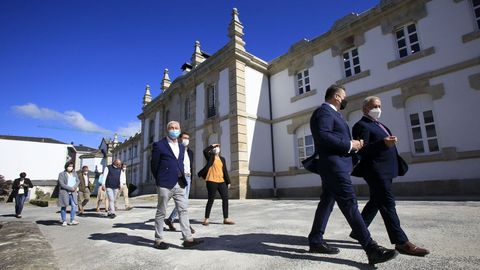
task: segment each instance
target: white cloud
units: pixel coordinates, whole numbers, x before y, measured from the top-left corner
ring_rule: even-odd
[[[60,122],[77,130],[88,132],[100,133],[107,134],[111,134],[112,132],[86,119],[81,113],[74,111],[67,111],[62,113],[51,109],[38,107],[36,104],[28,103],[24,105],[13,106],[13,110],[17,113],[24,116],[36,119],[45,120],[51,120],[55,121]]]
[[[119,127],[116,132],[119,136],[123,136],[123,137],[127,138],[136,134],[137,133],[139,133],[141,129],[141,125],[140,121],[132,121],[134,122],[130,122],[124,127]]]

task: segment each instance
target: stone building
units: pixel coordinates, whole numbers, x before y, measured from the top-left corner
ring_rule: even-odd
[[[140,142],[141,134],[137,133],[119,144],[113,149],[112,154],[113,160],[120,159],[123,163],[127,164],[127,181],[132,184],[136,186],[141,185],[140,176]],[[134,195],[138,193],[138,191],[134,191]]]
[[[480,176],[480,141],[473,136],[480,132],[480,121],[475,120],[480,99],[480,3],[474,0],[382,0],[375,7],[361,14],[350,14],[336,21],[329,31],[311,40],[302,40],[292,45],[287,53],[268,63],[248,52],[243,39],[243,28],[237,9],[233,10],[228,30],[229,42],[212,55],[202,51],[199,41],[195,43],[191,61],[182,66],[184,73],[172,81],[165,69],[159,96],[152,97],[149,85],[145,89],[142,112],[138,117],[143,124],[139,140],[140,193],[154,192],[154,181],[150,174],[150,160],[151,144],[165,136],[165,124],[171,120],[179,120],[183,130],[191,133],[191,147],[195,152],[194,170],[199,170],[205,162],[201,151],[210,143],[220,143],[232,179],[231,198],[291,197],[318,196],[321,191],[320,178],[302,169],[301,160],[313,153],[313,143],[308,123],[311,112],[323,102],[325,90],[331,84],[343,84],[347,90],[349,105],[343,113],[351,126],[361,117],[361,102],[366,96],[375,95],[382,99],[382,121],[400,138],[398,149],[410,165],[410,173],[395,180],[398,196],[449,196],[478,197]],[[206,198],[204,182],[198,178],[193,181],[191,197]],[[365,194],[364,180],[352,178],[360,194]]]

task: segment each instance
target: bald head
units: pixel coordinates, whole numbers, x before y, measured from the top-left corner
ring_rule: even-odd
[[[113,163],[114,166],[118,168],[120,168],[122,165],[122,161],[119,159],[115,159]]]

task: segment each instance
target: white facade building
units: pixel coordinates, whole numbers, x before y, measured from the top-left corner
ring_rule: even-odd
[[[59,173],[64,170],[64,166],[67,161],[75,158],[75,150],[72,145],[48,138],[9,136],[0,135],[0,174],[4,176],[6,180],[13,180],[19,177],[20,172],[27,172],[27,177],[33,180],[57,180]]]
[[[246,51],[243,39],[243,27],[234,8],[228,34],[230,41],[211,56],[200,50],[200,43],[196,42],[191,62],[183,64],[184,74],[171,82],[166,69],[162,83],[162,93],[153,99],[148,85],[144,96],[142,113],[138,117],[143,122],[139,141],[140,193],[154,192],[154,182],[150,174],[150,144],[165,136],[165,124],[171,120],[179,120],[183,130],[191,134],[191,146],[195,153],[195,172],[206,163],[201,152],[210,143],[220,143],[232,180],[231,197],[237,198],[318,196],[322,190],[319,176],[309,173],[301,167],[301,160],[313,153],[313,143],[309,126],[309,119],[312,113],[324,100],[324,92],[332,83],[346,86],[349,105],[343,112],[351,127],[361,116],[361,103],[366,96],[375,95],[382,99],[382,120],[399,139],[398,150],[409,164],[410,170],[406,175],[395,180],[396,194],[400,196],[449,196],[478,197],[480,193],[480,141],[474,137],[480,132],[480,122],[474,117],[479,114],[480,90],[480,30],[478,1],[466,0],[382,0],[377,6],[361,14],[350,14],[336,21],[328,32],[310,41],[304,40],[292,45],[289,52],[268,63]],[[206,197],[205,185],[201,179],[194,179],[191,193],[193,197]],[[360,194],[365,194],[366,188],[363,179],[352,178]]]
[[[18,136],[10,136],[0,135],[0,175],[4,176],[6,180],[13,180],[19,177],[20,172],[25,172],[32,181],[34,188],[30,194],[35,194],[36,189],[41,189],[43,192],[52,194],[54,188],[57,182],[59,173],[63,171],[65,163],[70,160],[75,160],[76,152],[75,148],[71,145],[49,138],[30,137]],[[29,195],[32,199],[34,195]]]

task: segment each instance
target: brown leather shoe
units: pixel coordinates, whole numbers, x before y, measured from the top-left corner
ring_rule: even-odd
[[[399,245],[401,244],[396,244],[394,248],[402,254],[403,254],[415,256],[424,256],[430,253],[429,252],[427,249],[419,247],[408,241],[406,243]]]
[[[203,241],[203,240],[192,239],[191,241],[183,241],[182,245],[183,245],[184,248],[190,248],[198,245],[204,242]]]
[[[230,220],[224,220],[223,224],[229,225],[233,225],[236,223]]]
[[[208,226],[209,225],[209,221],[203,221],[202,224],[204,226]]]
[[[164,219],[165,224],[168,226],[170,231],[176,231],[176,229],[173,224],[173,222],[169,219]]]

